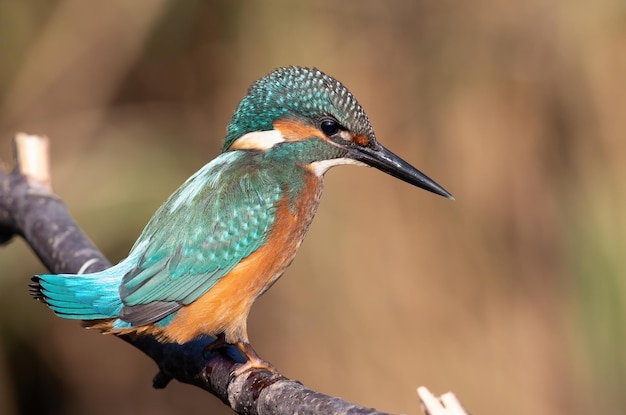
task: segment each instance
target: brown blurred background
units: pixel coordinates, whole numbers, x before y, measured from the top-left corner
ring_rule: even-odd
[[[424,384],[437,394],[453,389],[474,415],[626,413],[626,218],[626,8],[621,0],[590,2],[417,1],[329,0],[310,2],[165,1],[0,0],[0,157],[10,162],[12,136],[18,131],[48,135],[52,141],[53,185],[82,227],[113,262],[123,258],[153,212],[180,183],[218,153],[229,116],[250,83],[277,66],[293,64],[316,66],[346,83],[367,111],[381,141],[455,194],[456,203],[421,191],[372,169],[341,167],[328,172],[325,197],[308,237],[285,277],[254,306],[249,327],[255,349],[287,375],[317,390],[386,411],[420,413],[414,388]],[[231,413],[219,400],[193,387],[174,382],[164,390],[152,390],[153,362],[117,339],[81,329],[77,323],[60,319],[27,296],[28,276],[45,270],[20,239],[0,249],[0,414],[173,414]]]

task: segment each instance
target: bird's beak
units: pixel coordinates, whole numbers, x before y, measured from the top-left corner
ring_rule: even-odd
[[[406,182],[431,192],[448,198],[454,200],[454,198],[451,194],[438,184],[414,167],[377,142],[375,142],[373,147],[355,146],[348,149],[349,157],[368,165]]]

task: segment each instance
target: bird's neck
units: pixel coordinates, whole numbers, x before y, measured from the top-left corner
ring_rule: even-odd
[[[320,160],[335,157],[334,149],[330,148],[319,139],[309,139],[309,140],[281,143],[265,151],[261,162],[265,168],[271,169],[274,175],[279,181],[291,206],[305,193],[321,195],[323,184],[322,177],[317,175],[315,169],[310,168],[312,164]]]

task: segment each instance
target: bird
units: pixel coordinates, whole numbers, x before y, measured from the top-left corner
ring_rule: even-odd
[[[236,372],[240,374],[254,368],[274,370],[271,364],[260,358],[250,344],[247,332],[247,319],[253,302],[274,284],[294,259],[315,214],[322,194],[324,176],[329,168],[340,165],[370,166],[410,184],[450,199],[452,195],[430,178],[379,143],[366,113],[351,92],[339,81],[316,68],[289,66],[276,69],[253,83],[237,107],[226,130],[222,152],[185,181],[159,208],[145,227],[125,259],[103,271],[84,274],[43,274],[32,277],[31,294],[45,303],[61,318],[82,320],[85,327],[119,335],[152,336],[161,342],[183,344],[203,335],[216,338],[207,348],[235,345],[247,359]]]

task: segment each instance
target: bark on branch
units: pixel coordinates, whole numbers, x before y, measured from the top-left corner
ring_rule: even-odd
[[[206,357],[203,351],[212,338],[199,338],[183,345],[161,343],[150,337],[133,338],[118,336],[154,360],[160,370],[152,381],[155,388],[163,388],[173,379],[200,387],[216,396],[238,413],[266,415],[273,414],[383,414],[375,410],[363,407],[308,389],[298,382],[286,378],[280,374],[256,369],[237,376],[232,375],[234,367],[242,358],[234,348],[226,353],[214,353]],[[49,168],[48,141],[46,137],[17,134],[15,141],[15,165],[11,173],[0,165],[0,244],[9,242],[14,235],[22,236],[47,268],[54,273],[96,272],[111,266],[109,262],[74,222],[63,202],[52,192]],[[422,398],[422,405],[428,406]]]

